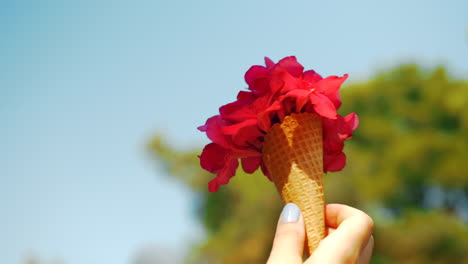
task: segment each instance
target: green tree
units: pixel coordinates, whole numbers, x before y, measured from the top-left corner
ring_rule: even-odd
[[[343,105],[341,113],[357,112],[361,121],[353,139],[344,147],[348,157],[348,164],[342,172],[325,175],[325,193],[327,202],[344,203],[364,210],[374,218],[376,223],[375,237],[376,245],[372,263],[468,263],[468,168],[465,164],[468,159],[468,82],[451,78],[443,67],[427,70],[415,65],[403,65],[378,74],[369,81],[353,84],[343,88],[342,95]],[[273,184],[259,172],[248,175],[239,170],[229,185],[222,187],[218,193],[207,193],[207,182],[214,176],[200,169],[197,155],[202,151],[184,152],[175,151],[160,136],[150,142],[150,149],[170,173],[190,185],[199,194],[198,217],[205,226],[208,235],[205,241],[195,246],[189,258],[188,263],[263,263],[268,256],[275,226],[282,204]]]

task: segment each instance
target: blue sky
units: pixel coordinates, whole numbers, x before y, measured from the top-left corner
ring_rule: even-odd
[[[313,68],[323,75],[350,73],[351,81],[364,79],[381,69],[402,62],[419,62],[430,67],[443,64],[459,77],[468,76],[468,3],[464,1],[310,1],[102,1],[2,1],[0,11],[0,235],[0,263],[18,263],[29,254],[36,254],[45,260],[60,256],[67,264],[96,263],[128,264],[137,250],[149,244],[187,252],[190,242],[204,234],[192,215],[193,196],[185,186],[170,179],[145,153],[145,145],[150,137],[160,131],[166,134],[170,143],[181,149],[199,148],[208,140],[194,128],[216,113],[218,107],[233,100],[238,91],[244,88],[243,75],[251,64],[262,64],[264,55],[276,60],[294,54],[306,68]]]

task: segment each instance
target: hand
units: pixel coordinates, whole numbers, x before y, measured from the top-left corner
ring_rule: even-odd
[[[373,220],[365,213],[357,209],[345,205],[337,204],[330,204],[326,206],[325,215],[325,222],[328,234],[320,243],[316,250],[304,263],[308,264],[319,263],[335,264],[342,263],[354,263],[365,264],[369,263],[371,257],[374,244],[374,240],[372,235],[373,227]],[[267,263],[270,264],[284,264],[282,263],[294,264],[303,263],[303,251],[305,235],[304,219],[298,207],[294,204],[287,204],[284,208],[278,223],[271,253]]]

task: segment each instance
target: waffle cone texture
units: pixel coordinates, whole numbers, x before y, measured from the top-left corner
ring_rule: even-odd
[[[266,135],[263,145],[263,158],[266,166],[277,189],[281,196],[284,203],[295,203],[301,210],[304,217],[306,232],[306,252],[311,255],[325,235],[324,210],[324,197],[322,177],[323,177],[323,152],[322,125],[320,117],[314,114],[308,113],[293,114],[285,117],[282,123],[278,123],[271,127]]]

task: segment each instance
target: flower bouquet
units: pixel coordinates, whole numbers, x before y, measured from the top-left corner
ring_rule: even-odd
[[[358,116],[352,113],[344,117],[338,114],[337,110],[341,104],[339,93],[340,86],[347,78],[347,74],[342,77],[332,76],[323,78],[313,70],[304,71],[303,66],[297,62],[296,58],[292,56],[283,59],[276,63],[265,57],[265,66],[254,65],[245,73],[245,80],[248,85],[248,91],[239,91],[236,101],[220,107],[219,114],[208,119],[205,125],[198,127],[200,131],[205,132],[212,143],[206,145],[200,157],[200,165],[217,176],[207,184],[210,192],[216,192],[222,184],[226,184],[234,176],[240,160],[243,170],[247,173],[252,173],[260,167],[264,174],[274,183],[284,202],[297,204],[303,213],[306,226],[307,240],[307,251],[310,255],[325,236],[324,211],[324,197],[322,177],[325,172],[341,170],[345,166],[346,157],[343,151],[344,141],[350,138],[358,125]]]

